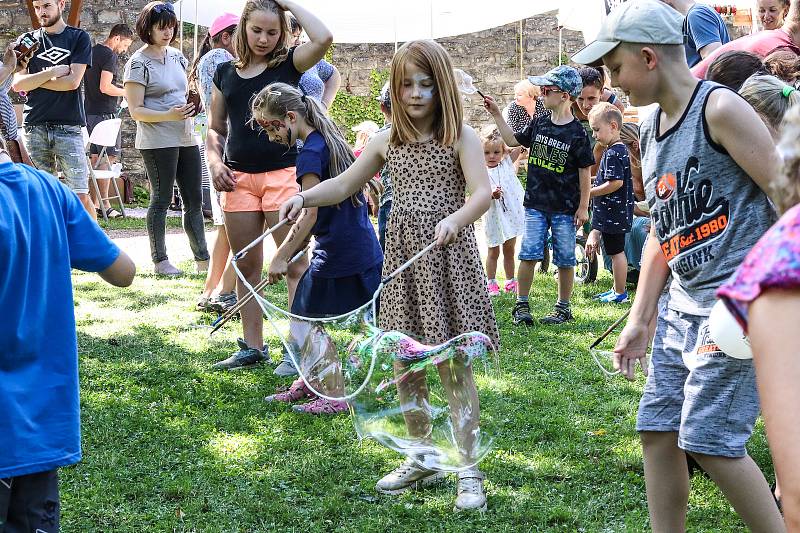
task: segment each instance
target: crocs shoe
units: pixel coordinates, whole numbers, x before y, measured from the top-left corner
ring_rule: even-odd
[[[293,403],[305,399],[317,400],[315,399],[319,398],[308,389],[302,379],[299,379],[294,381],[288,390],[264,397],[265,402],[274,402]]]
[[[421,467],[413,459],[406,459],[400,466],[379,480],[376,485],[376,491],[382,494],[397,495],[409,490],[418,490],[442,480],[445,476],[445,472],[430,470]]]
[[[505,282],[504,287],[504,291],[507,293],[511,293],[516,294],[518,288],[518,284],[517,280],[513,279]]]
[[[217,370],[228,370],[232,371],[254,367],[266,361],[265,350],[260,350],[248,347],[244,340],[240,338],[236,340],[240,349],[228,358],[213,364],[212,369]]]
[[[491,281],[487,282],[487,290],[490,296],[497,296],[501,293],[500,292],[499,286],[496,281]]]
[[[347,402],[343,401],[333,400],[317,397],[316,399],[308,403],[301,405],[296,405],[292,406],[292,410],[299,413],[319,415],[333,415],[341,413],[348,412],[349,408]]]
[[[487,501],[483,486],[483,482],[485,475],[479,470],[474,468],[469,470],[463,471],[458,473],[458,487],[454,510],[456,512],[468,510],[476,510],[483,513],[487,508]]]

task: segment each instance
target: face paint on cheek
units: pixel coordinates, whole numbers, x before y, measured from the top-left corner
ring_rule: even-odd
[[[431,101],[436,93],[436,88],[431,77],[429,75],[421,74],[415,74],[412,78],[420,98],[425,101]]]

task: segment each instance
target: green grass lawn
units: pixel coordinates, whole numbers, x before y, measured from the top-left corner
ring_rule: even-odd
[[[240,324],[232,323],[210,339],[204,326],[212,319],[192,310],[203,281],[198,275],[169,280],[141,273],[129,289],[113,289],[93,275],[78,273],[74,277],[80,360],[84,459],[78,466],[62,469],[62,514],[64,531],[170,531],[382,532],[387,531],[642,531],[648,529],[641,454],[633,423],[643,379],[631,384],[620,378],[604,378],[586,351],[593,338],[624,312],[624,308],[593,303],[590,296],[611,286],[606,273],[596,285],[575,287],[574,310],[577,320],[563,327],[515,328],[510,321],[511,296],[505,295],[494,300],[503,343],[500,354],[502,377],[509,382],[508,421],[483,465],[490,508],[487,513],[454,515],[455,479],[426,491],[394,497],[376,495],[374,481],[397,465],[399,456],[373,442],[358,442],[349,417],[317,418],[293,414],[286,405],[267,405],[262,398],[287,381],[274,377],[269,367],[235,373],[212,373],[209,365],[231,353]],[[693,477],[687,528],[693,531],[738,531],[745,527],[709,479]],[[551,276],[538,275],[531,298],[534,315],[546,314],[554,299],[557,285]],[[748,449],[771,479],[772,471],[763,427],[760,423]],[[275,287],[269,297],[285,302],[285,287]]]

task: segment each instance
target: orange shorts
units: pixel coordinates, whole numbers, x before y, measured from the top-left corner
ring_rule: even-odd
[[[299,186],[296,181],[295,166],[268,172],[253,174],[235,171],[236,185],[233,191],[221,193],[220,206],[224,212],[245,212],[260,211],[265,212],[278,211],[281,205],[292,196],[299,192]]]

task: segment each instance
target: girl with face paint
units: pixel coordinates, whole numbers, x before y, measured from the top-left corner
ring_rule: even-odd
[[[433,241],[440,245],[425,255],[380,293],[380,329],[402,331],[427,344],[441,344],[463,333],[475,331],[486,333],[498,347],[499,336],[472,225],[490,206],[491,191],[481,143],[475,131],[463,122],[463,110],[450,58],[444,49],[434,41],[412,41],[402,46],[392,60],[390,78],[393,126],[376,134],[356,161],[345,172],[289,199],[280,209],[280,219],[296,220],[303,208],[335,205],[357,191],[386,164],[392,177],[393,204],[386,231],[384,273],[392,272]],[[470,398],[468,404],[477,406],[477,392],[471,366],[459,366],[454,372],[439,366],[439,377],[448,394],[452,422],[464,465],[475,465],[460,472],[455,510],[486,509],[483,474],[476,466],[475,452],[480,436],[478,409],[467,409],[461,398]],[[430,428],[424,372],[420,379],[404,380],[397,389],[409,409],[403,413],[409,431],[423,447]],[[411,457],[377,483],[376,491],[386,494],[396,494],[442,480],[444,472],[424,468]],[[402,363],[396,362],[397,375],[404,373]],[[466,188],[472,192],[465,202]]]
[[[306,208],[270,261],[269,281],[274,284],[287,274],[291,258],[314,236],[315,244],[310,266],[300,279],[291,308],[291,314],[309,317],[326,317],[342,315],[360,307],[372,298],[380,283],[383,255],[368,214],[365,196],[360,190],[335,206]],[[328,117],[319,101],[286,84],[276,83],[268,86],[257,95],[252,104],[252,115],[274,142],[293,147],[299,139],[303,144],[297,158],[296,170],[297,180],[303,191],[309,191],[346,170],[355,160],[353,153],[337,126]],[[334,414],[348,411],[347,403],[314,396],[300,377],[287,391],[269,396],[266,400],[291,403],[307,399],[312,401],[294,407],[294,411],[312,414]],[[343,381],[339,372],[332,372],[313,384],[314,388],[323,390],[328,395],[341,395],[344,391],[336,389]],[[304,347],[308,333],[306,323],[295,322],[289,325],[293,344]]]
[[[277,211],[281,203],[298,191],[295,173],[296,149],[274,141],[252,119],[250,103],[254,96],[270,83],[283,82],[297,86],[302,74],[320,61],[332,42],[332,35],[322,22],[296,2],[289,0],[247,0],[235,32],[235,61],[221,64],[216,71],[211,99],[209,128],[206,144],[207,159],[215,188],[222,192],[220,203],[225,215],[225,224],[232,252],[236,253],[260,235],[265,228],[277,224]],[[267,359],[263,349],[262,315],[258,304],[254,300],[241,309],[243,337],[239,342],[239,350],[230,357],[215,364],[213,368],[230,370],[254,366]],[[253,285],[259,283],[262,267],[262,252],[259,245],[238,263],[243,273]],[[294,48],[289,47],[290,34],[286,14],[290,10],[306,30],[310,41]],[[304,258],[293,262],[286,273],[290,306],[298,280],[309,264]],[[280,246],[288,232],[288,228],[282,228],[272,233],[276,244]],[[238,283],[239,298],[247,292],[242,283]],[[281,371],[292,372],[292,368],[282,364]]]

